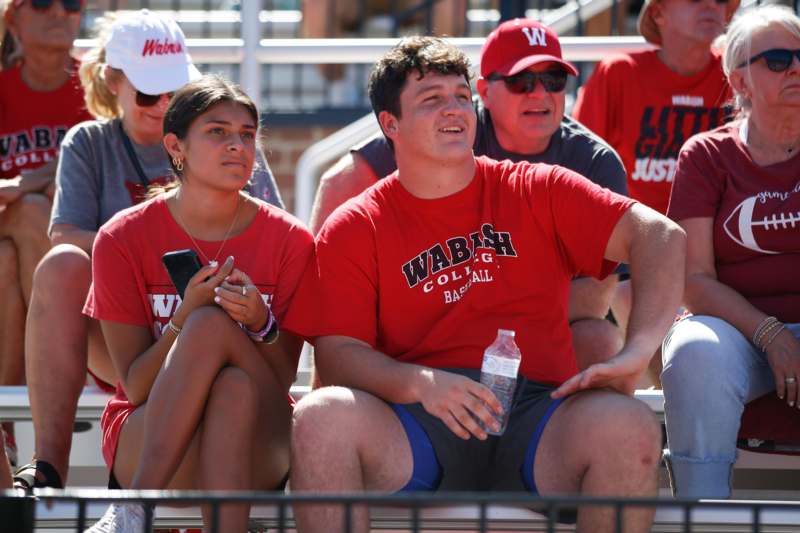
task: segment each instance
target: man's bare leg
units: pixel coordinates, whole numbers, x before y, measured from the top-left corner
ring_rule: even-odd
[[[47,233],[51,207],[50,200],[43,194],[31,193],[23,196],[16,201],[8,205],[0,215],[0,237],[10,238],[15,244],[18,261],[18,275],[23,297],[27,305],[30,298],[34,270],[44,255],[50,248],[50,243]]]
[[[35,436],[35,457],[52,464],[66,483],[74,420],[79,396],[86,380],[88,346],[92,347],[91,366],[96,375],[113,384],[116,378],[97,323],[81,313],[91,280],[91,260],[85,252],[76,246],[64,244],[53,248],[40,263],[34,275],[34,287],[30,305],[26,331],[26,370]]]
[[[624,343],[621,331],[612,323],[604,319],[589,318],[589,319],[578,320],[570,324],[577,365],[582,370],[587,368],[593,364],[607,361],[619,352]]]
[[[367,490],[396,491],[406,485],[413,471],[411,448],[401,423],[387,403],[369,394],[340,387],[326,387],[315,391],[304,398],[295,408],[292,435],[291,485],[293,492],[349,492]],[[296,505],[294,509],[299,531],[306,533],[344,531],[344,506]],[[369,531],[369,511],[363,507],[354,507],[352,531],[362,533]]]
[[[616,497],[655,497],[657,492],[657,473],[661,452],[661,430],[653,414],[644,403],[617,393],[602,391],[590,391],[577,394],[567,399],[555,412],[546,426],[536,452],[534,474],[537,487],[542,495],[575,494]],[[579,510],[577,530],[581,532],[605,533],[615,531],[614,509],[600,506],[585,506]],[[625,510],[623,518],[623,530],[627,533],[648,532],[652,523],[655,509],[638,507]]]

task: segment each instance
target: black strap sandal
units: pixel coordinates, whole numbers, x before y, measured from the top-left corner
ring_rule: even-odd
[[[30,493],[35,488],[43,488],[47,487],[59,489],[64,488],[62,480],[59,474],[51,464],[42,460],[36,460],[36,461],[23,466],[16,471],[13,478],[14,488],[22,489]]]

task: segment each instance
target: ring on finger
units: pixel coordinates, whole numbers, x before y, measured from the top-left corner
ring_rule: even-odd
[[[243,296],[247,296],[247,287],[246,285],[242,285],[241,287],[242,293]]]

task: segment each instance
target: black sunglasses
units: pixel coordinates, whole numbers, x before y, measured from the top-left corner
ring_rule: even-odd
[[[565,89],[568,73],[564,70],[558,69],[539,72],[524,71],[511,76],[505,76],[495,73],[489,75],[487,79],[491,81],[495,81],[502,80],[510,92],[517,94],[529,93],[534,91],[538,79],[547,93],[561,92]]]
[[[155,105],[161,100],[162,94],[152,95],[146,94],[136,90],[136,102],[139,107],[151,107]],[[164,93],[171,99],[174,93],[173,92]]]
[[[83,0],[60,0],[65,12],[76,13],[81,11],[83,4]],[[50,8],[55,0],[31,0],[31,6],[37,10],[46,10]]]
[[[769,49],[755,55],[748,60],[740,64],[737,68],[741,68],[757,61],[764,57],[767,68],[771,71],[776,72],[784,72],[792,65],[794,55],[800,60],[800,49],[792,50],[775,48]]]

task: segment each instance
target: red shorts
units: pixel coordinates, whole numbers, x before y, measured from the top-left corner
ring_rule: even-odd
[[[110,472],[112,470],[120,434],[127,418],[137,407],[129,402],[121,386],[118,385],[114,395],[107,404],[101,418],[100,422],[102,434],[102,444],[101,446],[103,457]],[[295,401],[291,396],[288,396],[288,403],[293,408]]]

